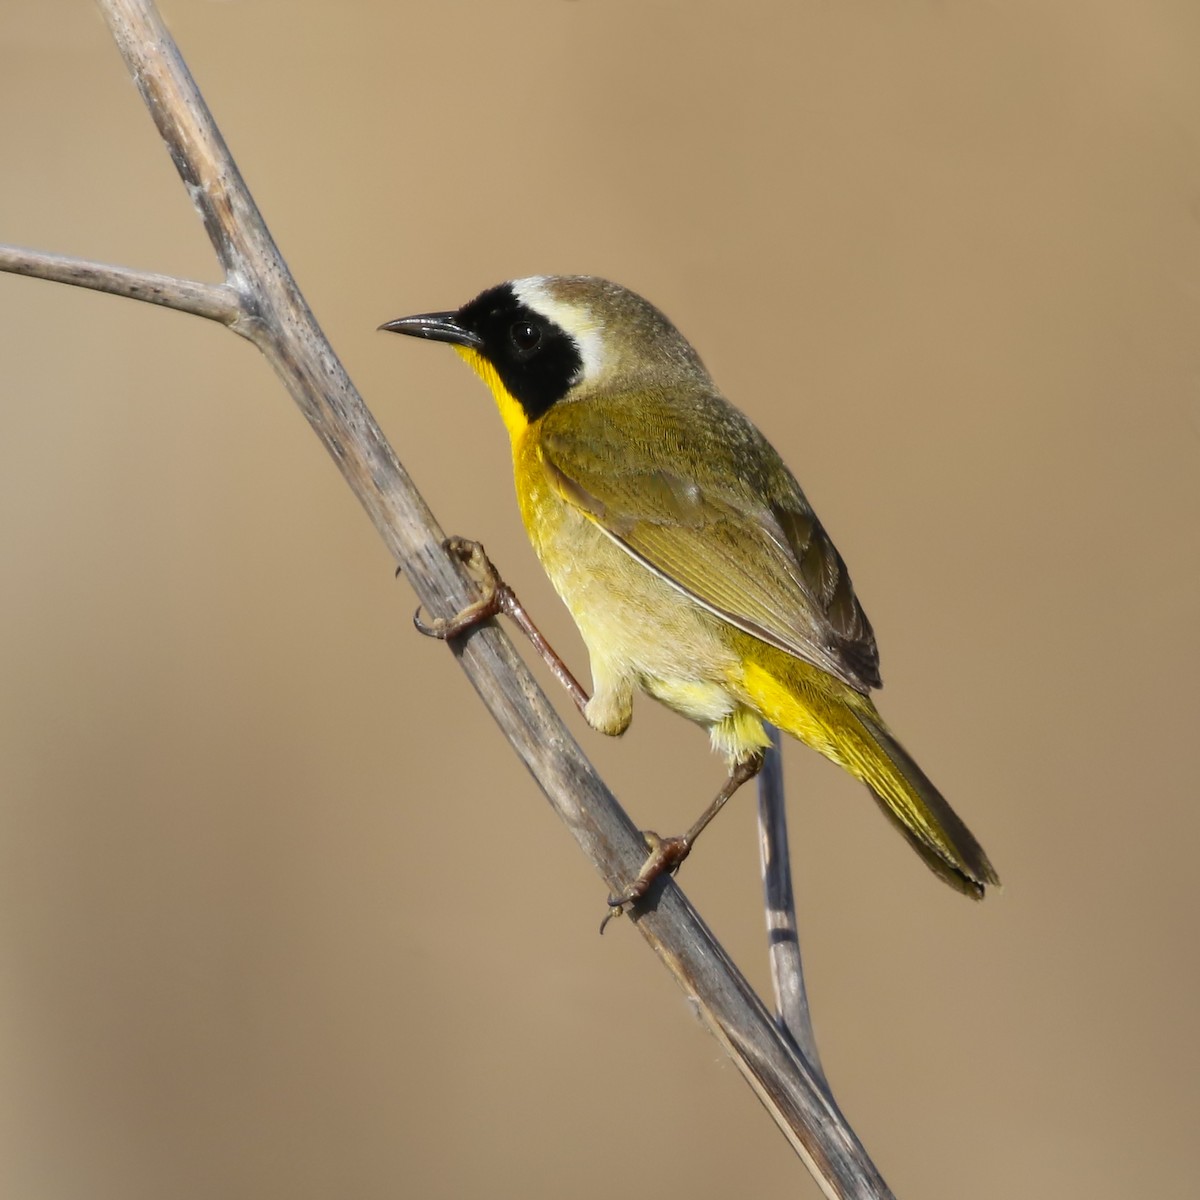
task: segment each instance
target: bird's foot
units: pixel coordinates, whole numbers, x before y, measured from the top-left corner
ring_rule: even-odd
[[[513,590],[501,577],[480,543],[461,537],[450,537],[442,543],[447,552],[458,558],[479,583],[482,593],[479,599],[468,605],[453,617],[424,620],[419,607],[413,617],[415,628],[424,635],[445,641],[459,637],[501,613],[514,620],[566,691],[577,708],[585,717],[589,696],[532,620]]]
[[[448,640],[458,637],[503,612],[509,612],[517,600],[511,589],[501,578],[480,543],[461,537],[449,537],[443,543],[443,548],[463,563],[480,584],[482,592],[481,597],[450,618],[437,617],[427,621],[422,619],[420,606],[413,617],[414,626],[421,634],[441,640]]]
[[[646,895],[653,883],[662,875],[674,873],[691,850],[692,839],[687,835],[663,838],[654,831],[643,831],[643,837],[649,849],[649,853],[635,877],[624,889],[608,898],[609,911],[600,925],[601,935],[610,921],[629,909]]]

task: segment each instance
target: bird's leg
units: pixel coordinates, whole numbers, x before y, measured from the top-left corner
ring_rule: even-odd
[[[650,853],[632,882],[620,892],[609,897],[610,910],[601,926],[601,933],[610,920],[643,897],[657,878],[666,873],[673,873],[691,851],[697,838],[739,788],[757,775],[763,766],[764,758],[762,751],[758,751],[748,758],[733,764],[726,782],[713,800],[685,834],[681,836],[664,838],[652,831],[642,832]]]
[[[511,617],[536,649],[554,676],[562,685],[579,711],[584,715],[589,696],[532,620],[510,586],[504,582],[480,543],[459,537],[450,537],[443,544],[447,552],[457,557],[481,583],[482,596],[451,618],[435,618],[427,622],[422,619],[420,607],[414,615],[414,625],[421,634],[442,640],[450,640],[461,636],[501,613]]]

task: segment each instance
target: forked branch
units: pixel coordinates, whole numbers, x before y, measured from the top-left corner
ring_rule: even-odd
[[[222,322],[255,343],[265,354],[329,452],[428,611],[453,614],[473,599],[466,575],[442,550],[443,534],[323,336],[279,253],[170,35],[149,0],[97,0],[132,75],[201,216],[226,278],[219,284],[205,284],[0,247],[0,268],[162,304]],[[634,917],[637,927],[686,992],[829,1197],[884,1198],[891,1194],[832,1099],[672,881],[667,881],[655,907]],[[569,734],[501,630],[488,626],[455,648],[455,654],[496,721],[612,891],[631,877],[645,855],[641,838]]]

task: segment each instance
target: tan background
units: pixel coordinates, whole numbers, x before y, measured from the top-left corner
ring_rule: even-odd
[[[462,302],[488,283],[540,271],[600,272],[644,291],[679,322],[725,388],[785,452],[848,559],[883,646],[884,712],[983,839],[1007,887],[980,907],[936,884],[852,782],[795,745],[787,760],[805,946],[821,1047],[841,1102],[900,1198],[1194,1196],[1200,1088],[1197,1018],[1195,681],[1200,661],[1200,10],[1193,1],[859,4],[165,2],[169,20],[310,302],[447,529],[482,537],[572,661],[583,652],[527,550],[514,509],[502,431],[483,392],[446,350],[375,334],[382,319]],[[203,321],[27,280],[1,278],[0,496],[0,1194],[45,1200],[221,1197],[814,1196],[817,1192],[737,1075],[629,927],[594,936],[604,893],[444,652],[410,630],[411,595],[314,439],[253,350]],[[211,278],[205,237],[93,8],[60,0],[3,0],[0,21],[0,239]],[[721,777],[700,732],[644,701],[624,741],[579,735],[638,820],[682,827]],[[684,872],[684,886],[754,981],[766,984],[751,799],[743,798]]]

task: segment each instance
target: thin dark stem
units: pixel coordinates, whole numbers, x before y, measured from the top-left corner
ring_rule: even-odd
[[[443,534],[321,332],[282,259],[174,43],[150,0],[97,0],[115,40],[200,214],[239,305],[233,326],[265,353],[407,576],[423,605],[435,614],[451,615],[474,599],[466,574],[442,549]],[[636,926],[693,1001],[694,1006],[733,1059],[827,1196],[883,1200],[891,1195],[845,1118],[673,882],[666,879],[652,895],[652,906],[634,917]],[[565,823],[612,890],[634,875],[645,854],[641,837],[587,761],[502,631],[488,626],[456,645],[453,651],[492,714]]]
[[[770,728],[771,741],[758,781],[758,816],[760,839],[760,856],[764,886],[769,959],[776,1000],[777,1019],[805,1058],[812,1071],[828,1092],[828,1084],[821,1062],[811,1020],[799,943],[784,799],[781,738],[778,730]]]

